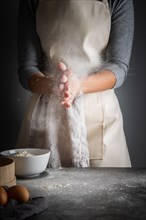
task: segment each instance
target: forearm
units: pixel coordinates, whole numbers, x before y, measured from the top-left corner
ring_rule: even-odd
[[[61,104],[62,104],[67,108],[69,108],[71,105],[75,97],[82,95],[80,94],[95,93],[107,90],[113,88],[116,82],[116,78],[115,74],[111,71],[109,70],[103,69],[97,73],[87,76],[83,78],[77,77],[75,73],[70,69],[68,69],[64,63],[59,63],[58,68],[59,66],[60,71],[62,71],[62,76],[61,78],[59,87],[62,93],[62,99]]]
[[[84,94],[91,93],[99,92],[104,91],[110,89],[112,89],[114,86],[116,82],[116,78],[114,74],[109,70],[104,70],[106,69],[102,70],[98,73],[90,75],[82,80],[81,81],[81,87],[82,91]]]
[[[31,92],[34,93],[39,93],[44,94],[46,93],[51,94],[52,92],[52,79],[42,74],[38,73],[34,73],[33,75],[29,77],[28,81],[28,85]]]

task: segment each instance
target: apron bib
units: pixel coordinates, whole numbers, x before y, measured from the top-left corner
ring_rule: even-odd
[[[51,150],[50,167],[69,166],[83,167],[94,166],[130,166],[130,161],[122,125],[122,116],[117,99],[113,90],[103,92],[84,95],[76,98],[71,108],[66,110],[61,104],[56,94],[48,95],[43,95],[33,94],[28,105],[28,111],[24,119],[17,146],[48,148]],[[90,0],[86,1],[82,0],[64,0],[60,1],[40,0],[37,11],[36,20],[36,26],[38,35],[39,35],[46,61],[44,74],[54,77],[59,77],[60,73],[56,68],[59,61],[63,62],[68,66],[76,73],[78,77],[83,77],[97,72],[101,69],[104,62],[105,52],[109,37],[110,29],[110,14],[107,0],[99,1]],[[23,132],[25,127],[25,137]],[[123,158],[119,160],[122,154]],[[118,136],[119,140],[117,141]]]

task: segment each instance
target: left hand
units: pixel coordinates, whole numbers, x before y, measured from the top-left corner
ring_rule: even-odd
[[[62,75],[61,79],[60,86],[59,85],[61,92],[62,90],[63,97],[61,103],[63,105],[67,108],[69,108],[76,97],[82,94],[81,83],[81,81],[75,74],[71,69],[67,68],[65,64],[61,62],[58,64],[58,68],[62,71]]]

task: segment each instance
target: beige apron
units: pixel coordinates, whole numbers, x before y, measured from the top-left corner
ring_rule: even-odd
[[[92,167],[130,167],[131,165],[123,130],[123,121],[118,101],[113,89],[103,92],[84,95],[75,99],[73,105],[69,110],[65,110],[63,106],[61,106],[56,94],[50,95],[45,95],[33,94],[30,98],[27,111],[25,116],[17,143],[17,147],[34,147],[49,148],[51,152],[50,166],[55,167],[63,166]],[[45,75],[60,77],[59,73],[56,67],[59,61],[63,61],[67,66],[71,67],[78,77],[83,77],[96,72],[101,69],[104,63],[105,51],[108,42],[110,30],[110,14],[107,0],[100,1],[90,0],[86,1],[82,0],[64,0],[60,1],[40,0],[37,11],[36,23],[37,31],[41,41],[42,47],[46,57],[46,67]]]

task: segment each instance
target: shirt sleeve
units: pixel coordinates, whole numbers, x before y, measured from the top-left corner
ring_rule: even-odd
[[[108,46],[107,47],[106,58],[106,62],[102,69],[106,69],[110,70],[115,74],[116,78],[116,83],[114,87],[115,88],[117,88],[121,86],[126,78],[128,73],[131,54],[132,48],[134,29],[134,14],[133,1],[131,0],[109,0],[109,4],[111,12],[111,29]]]
[[[38,0],[21,0],[19,1],[18,20],[18,46],[17,44],[18,52],[18,73],[20,82],[24,88],[29,90],[28,85],[28,78],[35,72],[39,73],[41,69],[42,64],[41,45],[39,38],[36,32],[36,18],[35,20],[36,15],[36,11]]]

